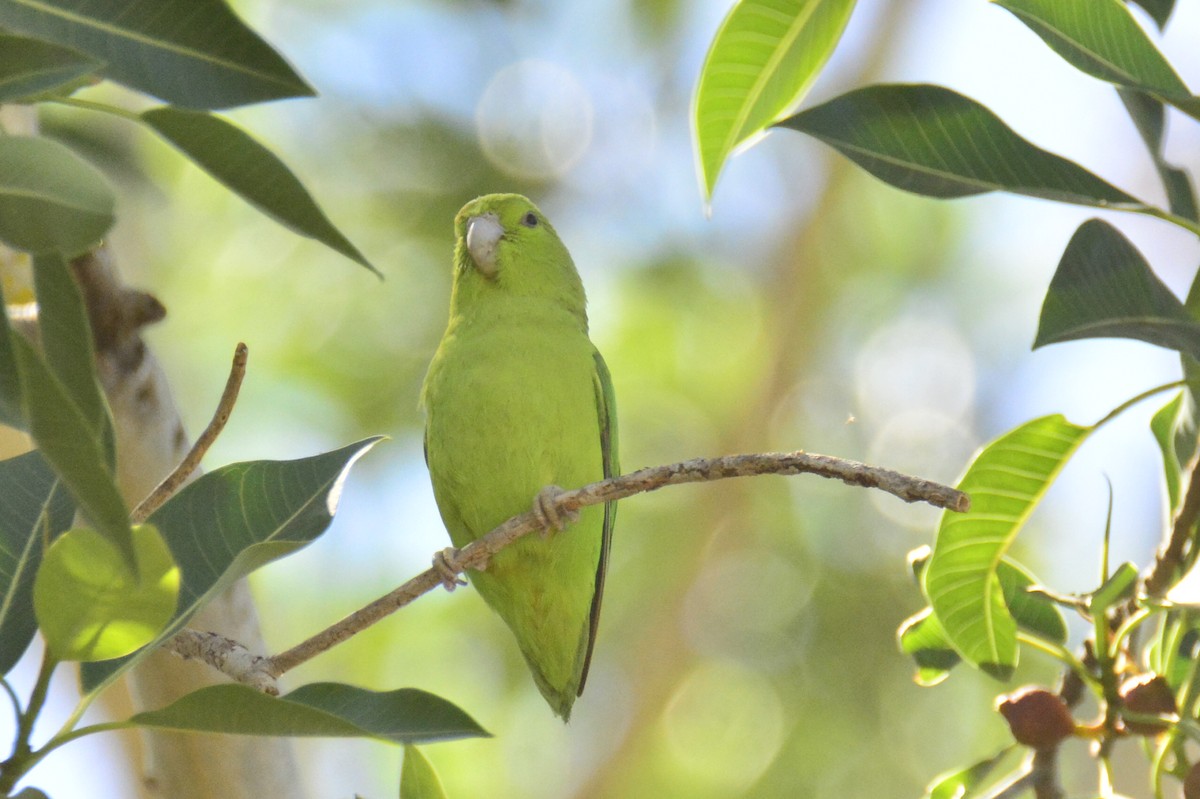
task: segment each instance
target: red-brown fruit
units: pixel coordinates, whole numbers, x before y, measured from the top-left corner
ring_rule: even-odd
[[[1017,742],[1035,749],[1049,749],[1074,733],[1075,725],[1069,709],[1058,695],[1037,686],[1026,686],[1010,694],[999,697],[997,701],[997,709],[1009,724],[1012,735]]]
[[[1200,761],[1190,768],[1183,782],[1183,793],[1184,799],[1200,799]]]
[[[1153,674],[1141,674],[1129,678],[1121,686],[1119,690],[1125,709],[1131,712],[1149,714],[1173,714],[1178,711],[1173,693],[1164,676]],[[1130,733],[1147,736],[1153,736],[1163,732],[1168,726],[1166,722],[1156,723],[1137,722],[1124,720],[1125,727]]]

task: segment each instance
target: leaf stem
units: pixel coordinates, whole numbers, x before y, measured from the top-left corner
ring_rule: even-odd
[[[7,795],[21,777],[25,775],[38,759],[34,754],[30,742],[34,726],[45,704],[48,694],[50,680],[58,662],[47,648],[43,653],[40,669],[25,712],[18,714],[18,723],[12,752],[8,759],[0,764],[0,793]]]
[[[1102,689],[1098,680],[1090,672],[1080,659],[1063,646],[1017,629],[1017,640],[1021,643],[1032,647],[1052,656],[1066,665],[1073,671],[1099,695]]]
[[[1136,404],[1155,395],[1171,389],[1184,387],[1188,384],[1185,379],[1157,386],[1142,392],[1120,404],[1098,421],[1092,425],[1093,432],[1114,419]]]
[[[123,118],[141,124],[142,120],[138,114],[119,107],[103,103],[72,97],[59,97],[46,100],[49,102],[70,107],[93,111]]]
[[[1164,209],[1154,206],[1147,205],[1142,209],[1138,209],[1134,212],[1160,219],[1182,228],[1200,237],[1200,223],[1175,215]]]

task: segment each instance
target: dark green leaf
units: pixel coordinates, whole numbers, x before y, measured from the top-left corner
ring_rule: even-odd
[[[402,689],[386,692],[375,692],[338,683],[312,683],[281,697],[272,697],[246,685],[224,684],[203,688],[186,695],[165,708],[137,714],[130,719],[130,724],[165,729],[235,734],[300,737],[365,737],[401,744],[441,741],[470,737],[487,737],[488,733],[458,707],[435,695],[416,689]]]
[[[49,799],[48,795],[39,789],[31,787],[27,787],[15,794],[12,799]]]
[[[0,553],[0,675],[6,674],[18,661],[36,632],[32,595],[34,578],[41,560],[44,546],[69,527],[74,517],[75,505],[41,453],[35,451],[0,462]]]
[[[400,799],[446,799],[446,794],[436,771],[415,745],[405,745],[400,787]]]
[[[777,123],[821,139],[885,182],[907,191],[942,198],[954,198],[996,191],[1006,191],[1040,198],[1090,206],[1146,211],[1147,205],[1072,162],[1037,147],[1019,136],[985,106],[946,88],[924,84],[891,84],[869,86],[843,95]]]
[[[964,659],[996,677],[1007,679],[1017,662],[1016,622],[1006,605],[996,566],[1032,511],[1064,464],[1092,429],[1072,424],[1058,414],[1032,420],[996,439],[977,454],[957,488],[971,495],[972,507],[967,513],[943,513],[933,553],[925,574],[925,592],[949,639]]]
[[[293,96],[311,96],[314,92],[276,52],[238,19],[222,0],[133,0],[127,2],[80,0],[0,0],[0,26],[82,51],[105,63],[101,73],[113,80],[180,106],[195,108],[222,108]]]
[[[1133,338],[1200,357],[1200,327],[1181,303],[1152,271],[1140,253],[1115,227],[1093,218],[1079,227],[1066,248],[1053,278],[1043,306],[1034,348],[1069,340],[1103,337]]]
[[[371,438],[329,453],[292,461],[261,461],[233,464],[207,474],[184,488],[150,517],[167,542],[183,576],[177,613],[158,640],[174,635],[205,602],[257,568],[306,546],[327,528],[336,509],[343,482],[351,465],[380,438]],[[86,692],[100,688],[143,655],[149,648],[131,658],[113,662],[85,664],[81,671]]]
[[[105,444],[108,465],[111,470],[115,465],[115,443],[113,425],[106,400],[96,376],[92,332],[83,298],[65,259],[56,253],[44,253],[34,257],[34,279],[39,310],[38,319],[43,355],[52,371],[89,424],[92,435]]]
[[[1119,0],[992,0],[998,5],[1010,11],[1046,42],[1048,46],[1076,68],[1094,77],[1125,87],[1145,91],[1169,102],[1180,101],[1187,105],[1195,99],[1173,68],[1134,19],[1126,5]]]
[[[317,240],[349,258],[378,273],[364,257],[334,226],[288,167],[271,152],[243,131],[223,119],[206,113],[164,107],[143,112],[140,119],[217,180],[262,211],[295,232]]]
[[[0,136],[0,241],[16,249],[32,252],[57,251],[69,256],[82,252],[97,242],[112,225],[115,200],[108,183],[98,171],[62,144],[40,137]]]
[[[1011,744],[991,757],[960,770],[941,774],[930,783],[923,799],[968,799],[977,794],[980,789],[986,786],[987,778],[998,764],[1012,749]]]
[[[1118,89],[1118,93],[1149,150],[1166,192],[1171,213],[1177,216],[1194,221],[1200,221],[1200,215],[1191,181],[1187,173],[1167,162],[1162,154],[1165,128],[1164,109],[1162,102],[1140,91],[1129,89]]]
[[[92,529],[82,528],[69,530],[57,538],[46,551],[34,584],[34,610],[48,648],[59,661],[97,661],[125,656],[154,639],[174,614],[179,588],[179,572],[162,537],[150,523],[134,527],[133,540],[138,568],[131,570],[113,543]]]
[[[70,400],[63,385],[51,372],[29,343],[19,336],[11,336],[21,378],[24,405],[23,411],[34,441],[63,480],[90,524],[113,543],[131,567],[136,563],[127,509],[107,465],[107,449],[77,406]]]
[[[1160,30],[1164,29],[1170,17],[1174,7],[1175,0],[1132,0],[1149,14]]]
[[[740,0],[735,3],[715,35],[698,78],[693,109],[693,130],[702,185],[706,199],[710,198],[723,165],[735,147],[759,133],[789,107],[800,100],[834,50],[855,6],[854,0]]]
[[[12,102],[63,86],[97,70],[101,63],[75,50],[36,39],[0,34],[0,103]]]

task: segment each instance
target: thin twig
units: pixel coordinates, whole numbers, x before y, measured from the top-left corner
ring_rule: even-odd
[[[769,453],[695,459],[659,467],[651,467],[560,493],[553,500],[559,511],[565,515],[582,507],[622,499],[669,485],[766,474],[791,475],[809,473],[841,480],[852,485],[879,488],[909,502],[920,501],[962,513],[969,508],[969,496],[950,487],[888,470],[834,457],[802,452]],[[463,549],[451,553],[443,568],[430,568],[399,587],[296,646],[267,660],[264,666],[275,678],[374,624],[425,593],[446,583],[448,571],[459,574],[468,569],[483,569],[492,556],[522,536],[543,528],[532,511],[513,517]]]
[[[143,522],[181,487],[190,474],[198,467],[200,462],[228,422],[246,372],[248,350],[245,344],[239,342],[236,348],[229,377],[213,418],[182,461],[130,514],[134,524]]]
[[[279,689],[275,680],[263,667],[266,658],[252,653],[242,645],[218,634],[190,629],[185,629],[176,634],[165,644],[165,648],[185,660],[197,659],[203,661],[224,674],[239,682],[248,684],[270,695],[279,695]]]
[[[1154,566],[1145,581],[1145,591],[1149,596],[1158,597],[1165,593],[1176,577],[1184,558],[1185,548],[1193,533],[1197,522],[1200,518],[1200,452],[1191,465],[1188,484],[1185,496],[1172,522],[1172,527],[1166,546],[1158,553]]]

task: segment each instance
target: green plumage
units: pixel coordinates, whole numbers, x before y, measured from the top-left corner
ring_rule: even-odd
[[[449,324],[428,371],[421,397],[426,411],[426,458],[438,507],[454,545],[461,548],[512,516],[528,511],[539,491],[550,484],[572,489],[617,473],[615,410],[610,378],[602,358],[588,337],[584,290],[569,253],[538,208],[520,195],[487,195],[467,204],[455,219],[456,244]],[[566,721],[585,681],[595,636],[615,505],[585,507],[572,528],[547,538],[529,535],[494,556],[485,571],[469,572],[477,591],[510,627],[541,691],[553,710]]]

